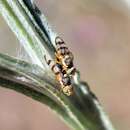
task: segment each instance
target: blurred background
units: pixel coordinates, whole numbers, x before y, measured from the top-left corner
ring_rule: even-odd
[[[96,94],[104,108],[117,130],[129,130],[130,126],[130,66],[130,43],[130,15],[129,11],[130,5],[130,0],[63,0],[36,0],[37,4],[47,17],[49,21],[53,27],[63,38],[67,43],[73,52],[75,57],[75,63],[77,67],[81,71],[82,79],[88,82],[90,86],[92,91]],[[0,88],[0,130],[52,130],[50,129],[58,130],[69,130],[69,128],[47,107],[27,97],[13,91],[2,88]],[[8,27],[0,15],[0,51],[7,54],[15,56],[21,55],[20,49],[18,41],[14,35]]]

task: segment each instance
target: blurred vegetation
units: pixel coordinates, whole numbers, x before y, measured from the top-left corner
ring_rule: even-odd
[[[87,1],[59,1],[53,2],[55,1],[50,1],[44,0],[46,1],[37,1],[41,9],[45,13],[49,20],[65,39],[75,54],[76,60],[75,59],[76,64],[81,71],[83,79],[87,80],[92,88],[94,90],[105,106],[105,108],[111,115],[113,120],[118,128],[122,127],[124,128],[129,127],[128,121],[129,109],[128,111],[129,106],[129,102],[128,102],[122,106],[120,103],[124,101],[124,99],[128,99],[129,79],[129,45],[129,18],[128,7],[125,2],[119,1],[103,1],[99,0]],[[8,27],[6,25],[6,29],[5,33],[9,31],[9,37],[4,38],[4,36],[1,36],[4,40],[0,46],[1,48],[3,45],[2,51],[15,55],[16,51],[11,51],[12,45],[17,42],[19,42],[12,37]],[[9,47],[9,51],[5,50],[8,45]],[[8,43],[5,48],[4,43]],[[121,120],[123,116],[124,124]],[[126,86],[125,89],[121,86]],[[93,28],[92,32],[89,30]],[[91,33],[95,31],[94,35]],[[124,125],[124,127],[122,126],[122,122]],[[12,42],[13,44],[8,44]],[[118,93],[116,92],[118,88]]]

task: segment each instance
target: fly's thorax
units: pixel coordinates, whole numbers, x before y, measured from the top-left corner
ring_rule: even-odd
[[[69,50],[64,41],[59,37],[57,37],[55,41],[56,45],[56,50],[58,54],[63,56],[68,53],[69,53]]]
[[[57,46],[57,49],[56,50],[59,55],[64,57],[65,55],[69,54],[69,49],[65,46]]]

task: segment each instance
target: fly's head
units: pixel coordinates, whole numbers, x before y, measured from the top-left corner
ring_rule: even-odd
[[[71,96],[73,93],[73,87],[69,85],[70,86],[65,86],[63,89],[63,93],[67,95],[67,96]]]

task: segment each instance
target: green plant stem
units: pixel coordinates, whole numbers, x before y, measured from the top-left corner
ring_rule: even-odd
[[[75,92],[73,96],[68,97],[59,91],[60,86],[56,81],[53,74],[47,65],[44,59],[44,55],[47,55],[50,59],[54,60],[55,45],[54,41],[56,34],[51,31],[50,27],[44,19],[45,18],[36,5],[30,0],[0,0],[0,11],[6,21],[21,43],[24,47],[26,51],[32,59],[33,63],[38,64],[36,65],[2,54],[0,54],[0,85],[14,90],[24,94],[31,97],[36,100],[46,104],[56,111],[62,118],[72,129],[77,130],[114,130],[113,126],[100,105],[99,102],[95,96],[91,91],[87,83],[81,81],[79,73],[77,72],[74,78],[74,82],[73,86]]]

